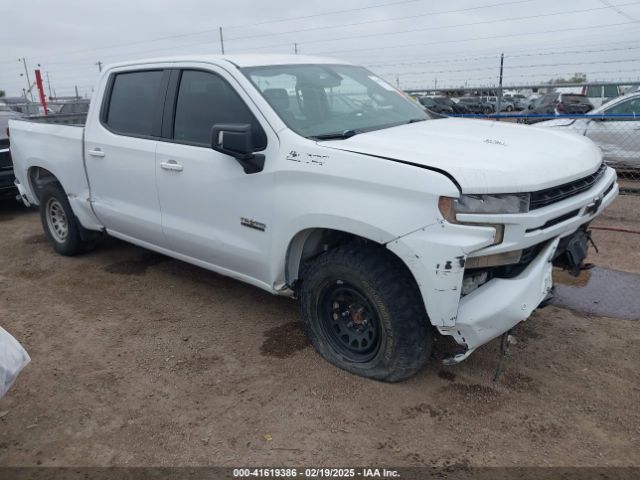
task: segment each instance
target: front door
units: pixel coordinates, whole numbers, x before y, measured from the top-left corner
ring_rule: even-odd
[[[270,276],[268,259],[270,255],[274,197],[274,178],[270,170],[270,161],[277,149],[277,138],[261,125],[247,105],[243,93],[232,86],[233,78],[225,76],[223,71],[186,70],[174,73],[176,79],[171,82],[177,98],[168,100],[166,109],[172,110],[169,115],[165,111],[164,140],[158,143],[156,165],[163,230],[171,249],[180,254],[216,267],[224,273],[251,281],[268,282]],[[255,150],[266,155],[265,170],[248,175],[234,158],[211,149],[211,127],[218,124],[252,124]]]

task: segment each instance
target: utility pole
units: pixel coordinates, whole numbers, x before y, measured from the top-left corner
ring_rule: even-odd
[[[503,93],[503,73],[504,57],[504,53],[502,53],[501,56],[500,63],[499,86],[496,111],[497,114],[500,114],[501,110],[501,106]]]
[[[78,92],[78,88],[76,84],[74,87],[75,87],[75,91],[76,99],[79,99],[80,97]]]
[[[399,90],[400,88],[399,74],[396,74],[396,85]]]
[[[100,73],[102,71],[102,67],[103,63],[100,61],[96,62],[96,64],[98,67]]]
[[[224,56],[225,52],[224,45],[223,31],[221,25],[219,28],[219,33],[221,49],[221,52]]]
[[[28,87],[27,90],[31,97],[32,102],[33,100],[33,94],[31,90],[31,83],[29,77],[28,70],[26,62],[26,60],[23,56],[22,58],[18,60],[23,63],[25,71],[25,75],[28,83]],[[26,95],[25,93],[25,97],[26,99]]]
[[[437,82],[437,76],[434,80],[434,89],[437,90],[437,84],[438,80]]]
[[[52,92],[51,85],[50,81],[49,74],[50,73],[46,72],[47,83],[48,87],[49,97],[51,100],[52,96]]]
[[[296,43],[294,43],[294,54],[296,54],[297,56],[298,52],[298,44]]]

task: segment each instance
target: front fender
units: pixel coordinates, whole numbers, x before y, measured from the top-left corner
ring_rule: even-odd
[[[435,326],[453,326],[456,322],[466,259],[469,253],[492,244],[495,239],[496,232],[494,228],[463,225],[455,225],[442,220],[414,232],[386,243],[387,248],[403,260],[415,278],[421,293],[430,322]]]

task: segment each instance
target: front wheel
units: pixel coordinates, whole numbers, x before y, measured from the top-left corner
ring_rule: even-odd
[[[81,227],[78,222],[72,210],[66,195],[60,184],[52,183],[45,186],[40,195],[40,212],[41,220],[46,237],[53,248],[59,253],[66,256],[73,256],[85,250],[90,246],[89,242],[83,241],[80,231]]]
[[[300,294],[302,311],[306,332],[315,348],[326,360],[338,367],[355,374],[373,379],[392,382],[402,380],[415,374],[424,364],[431,354],[432,338],[430,326],[418,288],[413,278],[402,262],[382,247],[349,245],[337,248],[317,257],[307,265],[303,275]]]

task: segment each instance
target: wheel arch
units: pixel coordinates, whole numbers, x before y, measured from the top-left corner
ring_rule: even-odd
[[[43,188],[47,185],[53,183],[58,183],[65,192],[67,191],[61,181],[49,170],[43,167],[37,165],[33,165],[26,171],[30,189],[34,197],[38,204],[40,203],[40,198]]]
[[[412,271],[403,259],[395,252],[386,247],[386,242],[377,240],[357,233],[334,228],[316,227],[304,229],[296,233],[289,243],[286,254],[285,269],[285,277],[287,285],[294,286],[300,280],[304,263],[309,260],[329,250],[348,244],[375,245],[383,249],[397,259],[399,263],[403,265],[417,286],[418,283]]]

